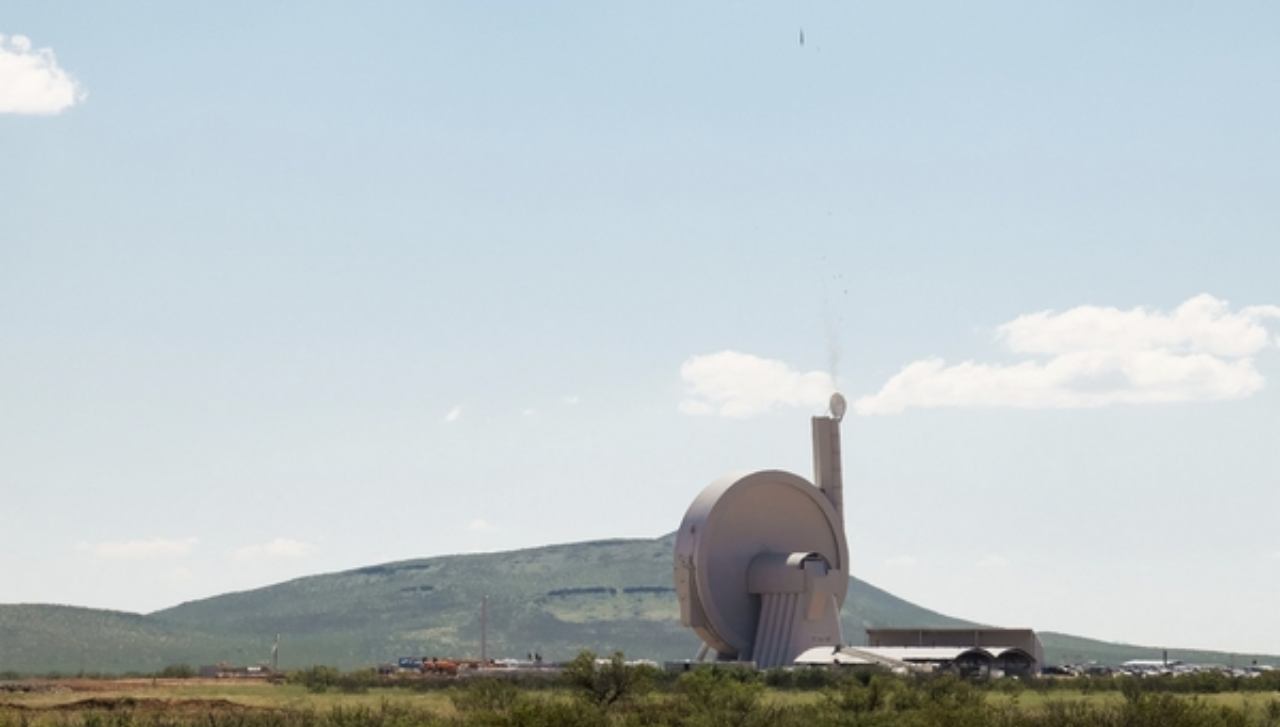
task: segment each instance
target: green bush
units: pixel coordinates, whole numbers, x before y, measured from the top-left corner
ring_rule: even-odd
[[[751,671],[706,668],[692,671],[681,676],[676,685],[677,693],[681,698],[679,711],[685,715],[685,724],[696,725],[749,725],[760,711],[760,698],[764,690],[763,681]]]
[[[1263,724],[1267,727],[1280,727],[1280,700],[1269,700],[1263,710]]]
[[[337,669],[327,666],[317,665],[308,668],[291,672],[286,676],[286,681],[291,684],[299,684],[305,686],[311,693],[323,693],[331,687],[336,686],[342,675]]]
[[[506,713],[511,711],[521,698],[520,690],[508,680],[493,678],[475,678],[466,680],[465,684],[450,690],[450,700],[458,711],[463,713],[490,712]]]
[[[607,707],[645,693],[651,684],[647,669],[628,667],[621,652],[615,652],[605,664],[597,664],[596,654],[584,650],[562,670],[562,681],[581,698],[599,707]]]
[[[969,708],[980,705],[984,702],[983,694],[971,683],[949,674],[926,679],[923,684],[930,703],[945,708]]]
[[[381,685],[381,679],[374,669],[366,669],[343,673],[333,667],[319,665],[291,672],[286,677],[286,683],[303,685],[312,693],[323,693],[333,688],[346,693],[363,693],[371,687]]]
[[[903,693],[899,680],[876,676],[864,683],[860,680],[850,680],[825,694],[826,700],[831,708],[841,713],[860,714],[867,714],[889,709],[894,702],[901,702],[893,695]]]
[[[168,665],[155,674],[156,677],[174,679],[187,679],[195,677],[197,673],[195,669],[189,665],[183,664]]]

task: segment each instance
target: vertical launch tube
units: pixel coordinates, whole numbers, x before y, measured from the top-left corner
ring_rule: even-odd
[[[843,528],[844,522],[842,469],[841,460],[841,447],[839,425],[844,412],[844,399],[838,393],[832,396],[832,408],[831,415],[812,418],[812,432],[815,475],[814,482],[835,508]]]

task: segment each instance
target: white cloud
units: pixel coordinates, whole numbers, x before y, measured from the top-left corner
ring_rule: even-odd
[[[1008,567],[1010,563],[1009,559],[1004,556],[996,554],[989,554],[980,559],[976,564],[978,568],[986,568],[991,569]]]
[[[493,524],[482,518],[476,518],[468,522],[467,529],[474,532],[481,532],[492,531],[494,528]]]
[[[460,419],[463,410],[461,405],[456,405],[448,411],[444,417],[444,421],[450,423],[455,422]]]
[[[907,365],[875,394],[857,399],[854,410],[863,415],[897,413],[911,407],[975,407],[1080,408],[1113,405],[1244,399],[1260,390],[1266,383],[1251,357],[1272,345],[1265,322],[1280,317],[1280,306],[1254,306],[1231,312],[1228,302],[1200,294],[1167,313],[1140,308],[1129,310],[1084,306],[1057,313],[1049,311],[1023,315],[998,327],[996,336],[1012,353],[1042,357],[1010,363],[977,363],[972,361],[949,365],[940,358],[922,359]]]
[[[679,411],[691,415],[717,415],[737,418],[753,416],[780,406],[823,406],[835,388],[831,375],[821,371],[802,372],[793,369],[784,362],[727,350],[716,353],[693,356],[682,364],[680,372],[686,388],[686,397],[679,405]]]
[[[264,543],[247,545],[234,550],[233,556],[236,560],[245,561],[252,561],[268,559],[297,558],[306,556],[312,552],[313,546],[306,542],[284,537],[278,537]]]
[[[532,408],[526,408],[522,410],[522,415],[526,417],[531,417],[536,415],[536,409]]]
[[[1053,355],[1084,351],[1133,352],[1161,350],[1177,353],[1200,353],[1230,358],[1239,358],[1257,354],[1269,344],[1268,330],[1261,323],[1268,318],[1280,318],[1280,306],[1251,306],[1232,314],[1228,302],[1203,293],[1188,300],[1168,314],[1139,307],[1127,311],[1093,306],[1081,306],[1059,313],[1045,311],[1021,316],[999,327],[998,335],[1014,353]]]
[[[918,565],[918,559],[910,555],[898,555],[886,559],[884,564],[890,567],[901,568],[910,568]]]
[[[96,558],[120,560],[143,560],[173,558],[178,558],[188,555],[199,542],[195,536],[176,539],[156,538],[119,541],[106,541],[95,543],[82,542],[78,544],[77,549],[91,554]]]
[[[565,405],[570,406],[575,406],[579,404],[581,400],[578,395],[565,395],[562,400]]]
[[[58,65],[53,51],[48,48],[33,48],[30,39],[22,35],[0,36],[0,113],[47,115],[58,114],[86,98],[84,90]]]

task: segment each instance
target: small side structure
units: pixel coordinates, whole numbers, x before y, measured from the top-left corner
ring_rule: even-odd
[[[932,664],[936,667],[954,668],[963,673],[974,675],[1036,676],[1045,662],[1043,645],[1033,629],[972,628],[893,628],[889,629],[866,629],[868,646],[864,650],[885,657],[907,662]]]
[[[203,665],[198,668],[197,673],[202,678],[231,679],[269,679],[278,673],[274,671],[267,665],[234,665],[227,662],[220,662],[213,665]]]

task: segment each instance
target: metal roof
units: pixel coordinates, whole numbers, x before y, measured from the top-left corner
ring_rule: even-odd
[[[997,660],[1012,652],[1029,656],[1023,649],[1016,647],[847,647],[838,650],[827,646],[811,648],[803,652],[793,661],[797,665],[879,665],[893,668],[903,666],[909,663],[935,663],[955,661],[966,653]]]
[[[973,654],[994,659],[999,659],[1010,653],[1026,654],[1025,650],[1017,647],[999,646],[975,647],[952,647],[941,646],[937,647],[856,647],[852,650],[868,655],[901,662],[938,662],[953,661],[966,654]]]
[[[838,651],[831,646],[810,648],[796,657],[794,663],[804,665],[856,665],[867,666],[880,663],[850,649],[842,649]]]
[[[953,661],[964,653],[972,651],[983,651],[984,655],[991,655],[983,650],[972,647],[863,647],[861,650],[880,656],[901,661],[919,662],[924,661],[928,662]]]

